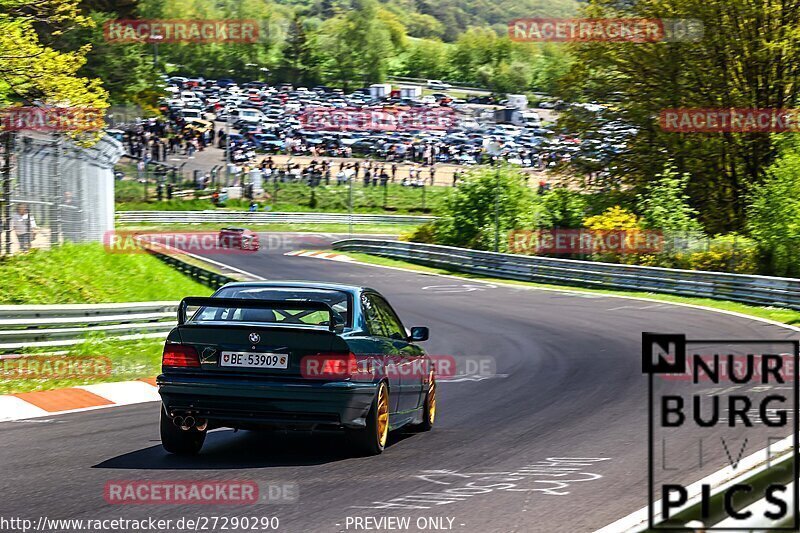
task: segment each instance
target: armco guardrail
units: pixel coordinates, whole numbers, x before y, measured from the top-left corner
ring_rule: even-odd
[[[166,224],[179,223],[183,224],[206,223],[233,224],[310,223],[365,224],[423,224],[436,219],[430,216],[398,215],[358,214],[350,215],[346,213],[290,213],[208,210],[204,211],[123,211],[117,212],[117,222],[121,224],[133,224],[137,223],[154,224]]]
[[[26,347],[60,347],[78,344],[85,341],[88,335],[96,334],[117,339],[162,337],[174,327],[176,322],[177,302],[142,302],[138,303],[59,305],[0,305],[0,352],[6,352]],[[160,249],[146,247],[148,252],[183,273],[214,289],[236,280],[230,277],[182,260],[179,254],[171,253],[167,246]]]
[[[177,302],[142,302],[138,303],[104,304],[52,305],[0,305],[0,351],[10,351],[25,347],[53,347],[74,345],[83,342],[88,335],[96,333],[119,338],[162,336],[174,326],[176,319]]]
[[[367,239],[347,239],[333,243],[336,250],[362,252],[452,270],[500,278],[556,284],[662,293],[734,301],[757,306],[774,306],[800,310],[800,279],[756,276],[650,267],[505,254],[425,244]]]
[[[232,277],[209,270],[201,266],[183,261],[180,257],[180,253],[170,253],[169,248],[164,246],[154,247],[151,246],[146,248],[149,253],[179,271],[201,283],[211,288],[216,289],[228,283],[238,281]],[[184,255],[191,256],[196,258],[197,256],[183,252]]]
[[[409,77],[395,76],[390,76],[386,79],[399,85],[405,84],[406,85],[413,85],[427,87],[427,79]],[[479,93],[488,95],[492,93],[490,89],[479,87],[475,87],[463,85],[459,82],[444,81],[451,86],[449,90],[461,91]]]

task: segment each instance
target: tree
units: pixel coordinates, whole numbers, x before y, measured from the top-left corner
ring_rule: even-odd
[[[155,89],[159,81],[153,63],[149,46],[144,44],[134,45],[129,44],[121,45],[108,42],[103,33],[103,24],[118,17],[115,13],[90,12],[89,16],[94,23],[89,27],[78,27],[64,33],[57,43],[58,49],[67,50],[77,48],[87,43],[92,47],[87,51],[85,63],[78,72],[90,78],[102,79],[103,87],[109,92],[110,101],[115,104],[134,103],[152,109],[156,108],[158,94]]]
[[[402,62],[401,73],[406,76],[424,78],[445,78],[448,71],[447,56],[447,47],[442,42],[434,40],[421,39],[412,42]]]
[[[392,42],[398,42],[397,27],[388,24],[378,16],[379,11],[375,0],[355,0],[352,11],[328,20],[320,27],[319,44],[319,52],[323,59],[323,66],[330,79],[343,83],[346,87],[355,80],[362,80],[367,83],[384,81],[388,67],[388,60],[395,54],[395,46]]]
[[[304,22],[296,13],[290,24],[286,40],[282,48],[281,77],[294,84],[314,84],[318,81],[317,72],[317,64],[313,47],[313,42],[307,35]]]
[[[659,112],[672,108],[790,108],[796,104],[800,67],[800,10],[795,2],[780,0],[653,0],[638,2],[621,2],[614,0],[590,0],[584,16],[595,18],[633,17],[671,19],[699,19],[704,25],[703,38],[690,42],[625,43],[582,43],[573,48],[576,60],[563,85],[565,98],[604,102],[625,102],[618,110],[618,118],[638,127],[638,135],[629,142],[627,151],[616,160],[611,171],[627,185],[641,189],[651,178],[653,168],[662,168],[665,158],[673,159],[678,173],[692,176],[687,189],[704,226],[714,233],[739,229],[745,225],[746,195],[763,181],[776,152],[769,135],[762,133],[686,134],[665,132],[658,125]]]
[[[12,101],[31,103],[43,103],[102,109],[107,107],[107,93],[102,87],[100,80],[82,77],[77,73],[86,62],[86,55],[92,47],[85,45],[70,51],[59,51],[42,43],[35,27],[46,27],[51,35],[57,36],[71,26],[92,27],[93,21],[79,13],[77,0],[48,0],[32,3],[19,0],[0,0],[0,78],[4,81],[0,85],[0,98],[5,103]]]

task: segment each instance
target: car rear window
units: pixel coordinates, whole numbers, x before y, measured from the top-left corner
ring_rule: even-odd
[[[328,325],[329,316],[327,312],[292,309],[291,302],[322,302],[327,304],[333,309],[335,322],[349,328],[352,324],[351,299],[348,293],[336,290],[282,287],[230,287],[221,289],[213,296],[221,298],[235,298],[261,300],[286,301],[286,307],[264,308],[243,308],[204,307],[196,311],[189,322],[217,322],[221,321],[271,323],[286,325]]]

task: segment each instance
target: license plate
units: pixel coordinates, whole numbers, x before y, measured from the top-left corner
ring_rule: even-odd
[[[223,351],[221,355],[220,366],[225,367],[265,368],[268,369],[286,369],[288,366],[288,354],[266,353],[239,352]]]

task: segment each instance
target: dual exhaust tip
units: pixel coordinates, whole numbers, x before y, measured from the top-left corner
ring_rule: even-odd
[[[182,430],[187,431],[193,428],[197,429],[199,431],[204,431],[208,425],[208,421],[204,419],[195,419],[195,417],[189,415],[184,417],[182,416],[175,416],[173,419],[173,423]]]

